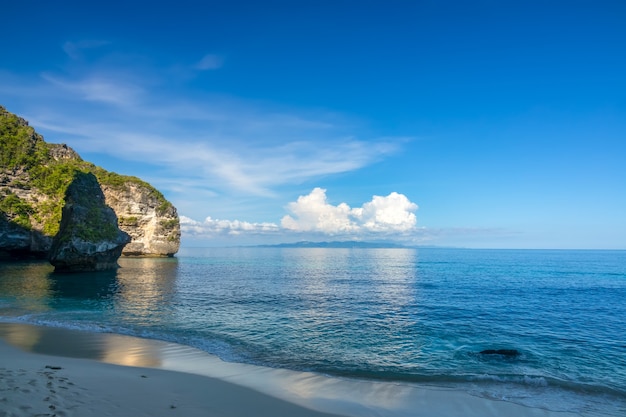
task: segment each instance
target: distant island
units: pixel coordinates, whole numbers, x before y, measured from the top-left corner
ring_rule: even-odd
[[[390,242],[374,242],[352,241],[337,241],[323,242],[301,241],[300,242],[275,244],[269,245],[258,245],[255,247],[284,248],[411,248],[407,246]]]

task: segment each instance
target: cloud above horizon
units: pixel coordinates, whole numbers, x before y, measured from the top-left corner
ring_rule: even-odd
[[[309,194],[301,196],[295,201],[287,204],[286,209],[289,213],[282,218],[280,225],[272,222],[254,223],[236,220],[220,220],[209,217],[200,222],[181,215],[181,229],[186,235],[196,238],[212,238],[220,236],[259,235],[292,235],[311,234],[352,239],[381,238],[393,238],[400,239],[411,236],[416,230],[417,219],[414,212],[418,209],[417,205],[409,200],[405,195],[393,192],[386,196],[373,196],[371,201],[364,203],[361,207],[353,208],[343,202],[333,206],[328,201],[325,189],[316,187]]]
[[[409,232],[415,229],[417,221],[414,213],[419,207],[410,201],[405,195],[394,192],[385,197],[381,196],[374,196],[370,202],[364,203],[360,208],[351,208],[347,203],[341,203],[336,206],[328,203],[325,189],[317,187],[309,194],[298,198],[296,202],[289,203],[287,209],[292,213],[283,217],[281,223],[282,227],[288,230],[299,232],[318,232],[331,235],[351,233],[380,233],[380,234]]]
[[[180,216],[181,231],[186,234],[192,237],[198,237],[202,238],[224,236],[224,235],[235,236],[243,234],[266,235],[278,232],[280,229],[275,223],[254,223],[236,220],[224,220],[214,219],[209,216],[202,222],[194,220],[185,216]]]

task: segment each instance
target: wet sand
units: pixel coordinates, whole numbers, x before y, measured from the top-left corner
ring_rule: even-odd
[[[472,416],[522,416],[574,417],[568,413],[559,413],[476,397],[452,389],[326,377],[318,374],[223,362],[219,358],[186,346],[126,336],[18,324],[0,323],[0,417],[53,416],[225,416],[321,417],[326,416],[387,416],[392,417],[415,416],[435,417]]]

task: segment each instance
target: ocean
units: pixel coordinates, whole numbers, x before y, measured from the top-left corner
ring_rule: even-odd
[[[224,361],[311,372],[340,378],[455,388],[477,396],[557,411],[565,411],[587,416],[626,416],[626,251],[424,249],[306,248],[185,248],[174,259],[122,258],[117,271],[88,274],[55,274],[47,262],[0,263],[0,323],[23,323],[149,338],[190,346],[218,356]],[[487,350],[508,350],[509,355],[479,353]]]

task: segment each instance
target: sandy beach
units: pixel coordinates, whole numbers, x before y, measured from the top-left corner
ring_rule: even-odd
[[[510,402],[489,400],[449,389],[331,378],[322,375],[223,362],[217,358],[188,347],[156,341],[118,335],[93,333],[27,325],[2,323],[0,329],[0,417],[53,416],[187,416],[301,416],[305,417],[340,416],[423,416],[427,417],[480,416],[524,416],[573,417],[574,414],[552,412],[541,409],[524,407]]]
[[[310,410],[225,381],[191,374],[155,369],[112,365],[90,360],[27,353],[5,343],[0,344],[0,416],[6,417],[31,416],[113,416],[187,416],[299,416],[320,417],[331,415]]]

